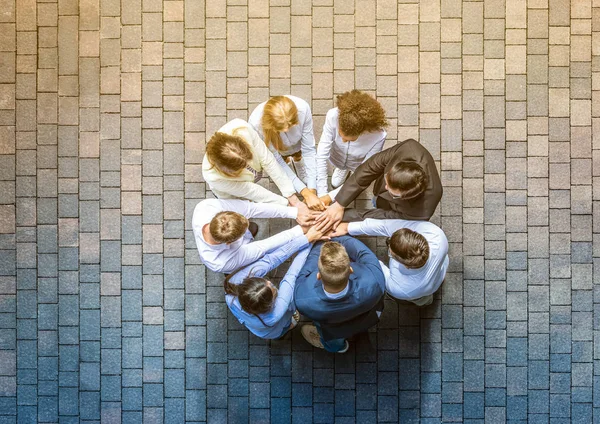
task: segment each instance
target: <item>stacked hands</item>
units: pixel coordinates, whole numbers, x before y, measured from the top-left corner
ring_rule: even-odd
[[[298,214],[296,219],[299,225],[301,225],[309,241],[328,240],[332,237],[342,236],[348,234],[348,223],[341,223],[345,208],[338,203],[319,209],[313,211],[307,203],[297,202],[294,206],[298,208]],[[313,240],[311,240],[311,237],[317,237]]]

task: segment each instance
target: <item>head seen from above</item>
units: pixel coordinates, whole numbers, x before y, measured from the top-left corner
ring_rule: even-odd
[[[358,90],[353,90],[337,96],[337,105],[339,112],[339,134],[345,142],[350,141],[354,141],[363,133],[381,131],[388,125],[385,115],[385,111],[379,102],[368,94]]]
[[[206,153],[209,163],[218,171],[228,177],[238,177],[252,159],[253,155],[250,145],[240,137],[236,135],[231,135],[217,131],[210,139],[206,146]]]
[[[385,174],[386,189],[394,199],[408,200],[416,197],[420,195],[426,190],[428,183],[428,179],[427,175],[421,166],[417,162],[402,161],[393,165],[391,169]]]
[[[318,268],[319,272],[317,278],[321,280],[325,289],[331,293],[336,293],[342,291],[347,286],[350,274],[353,272],[350,263],[349,257],[344,246],[337,242],[333,242],[329,241],[324,243],[322,246],[318,262]]]
[[[209,225],[209,232],[214,241],[221,244],[225,243],[226,244],[232,243],[241,238],[248,228],[249,222],[246,217],[238,213],[229,211],[223,211],[216,214],[211,221]]]
[[[261,123],[264,135],[264,140],[267,146],[272,145],[278,151],[282,151],[286,149],[281,139],[280,132],[287,132],[293,126],[298,124],[298,111],[294,102],[286,96],[275,96],[268,100],[265,104]]]
[[[277,288],[268,280],[264,278],[249,276],[242,281],[241,284],[233,284],[226,278],[224,285],[225,293],[237,296],[239,302],[243,310],[248,313],[256,315],[266,313],[270,311],[277,296]]]
[[[406,228],[402,228],[394,232],[392,236],[389,240],[389,244],[390,256],[410,269],[417,269],[423,267],[426,263],[429,257],[429,245],[425,237],[421,234]]]

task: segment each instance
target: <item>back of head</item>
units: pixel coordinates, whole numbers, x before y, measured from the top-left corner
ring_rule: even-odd
[[[291,127],[298,124],[298,111],[294,102],[286,96],[274,96],[265,103],[261,124],[265,138],[266,145],[273,145],[279,151],[284,149],[279,132],[288,130]]]
[[[386,173],[386,180],[388,187],[397,192],[401,193],[401,199],[410,199],[418,196],[426,190],[428,183],[428,179],[427,175],[421,166],[417,162],[401,161],[392,166],[392,168]]]
[[[346,287],[351,272],[350,265],[350,260],[348,255],[344,246],[337,242],[333,242],[329,241],[324,243],[322,246],[318,262],[318,267],[321,279],[325,287],[340,291]]]
[[[248,313],[256,315],[266,313],[270,311],[276,296],[265,278],[255,277],[248,277],[243,280],[241,284],[232,284],[226,278],[224,285],[226,294],[230,294],[237,297],[243,310]]]
[[[429,244],[423,235],[419,233],[406,228],[403,228],[395,231],[390,240],[390,249],[397,259],[408,268],[417,269],[425,265],[429,257]]]
[[[211,221],[209,225],[209,230],[212,237],[217,243],[231,243],[241,238],[248,228],[249,224],[248,220],[242,215],[238,213],[229,211],[223,211],[216,214]]]
[[[214,167],[223,174],[230,177],[237,177],[252,159],[253,155],[250,145],[241,138],[241,137],[220,132],[216,132],[210,139],[206,146],[206,155],[213,168]]]
[[[365,132],[370,132],[381,131],[388,123],[385,117],[385,111],[379,102],[368,94],[358,90],[353,90],[337,96],[337,105],[339,112],[339,128],[345,136],[356,137]]]

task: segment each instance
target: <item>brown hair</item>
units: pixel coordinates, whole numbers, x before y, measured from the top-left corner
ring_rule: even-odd
[[[275,96],[268,100],[264,107],[261,123],[264,135],[264,141],[267,146],[272,145],[278,151],[285,150],[279,133],[286,130],[291,127],[298,124],[298,111],[294,102],[286,96]]]
[[[253,156],[252,150],[250,146],[244,139],[234,134],[238,131],[234,131],[233,135],[220,132],[216,132],[210,139],[206,146],[206,155],[211,165],[221,173],[229,177],[237,177],[246,167],[248,162],[252,160]]]
[[[392,252],[402,264],[409,268],[417,269],[425,265],[429,257],[429,246],[427,241],[423,235],[419,233],[406,228],[402,228],[394,232],[390,240],[389,246]]]
[[[411,199],[421,194],[426,190],[428,183],[428,179],[427,175],[421,166],[417,162],[401,161],[393,165],[391,169],[386,174],[386,181],[389,188],[401,193],[402,199]]]
[[[238,301],[245,312],[255,315],[265,326],[269,327],[259,315],[269,312],[272,309],[276,296],[268,285],[268,280],[264,278],[249,276],[245,278],[240,284],[234,284],[230,282],[230,279],[237,271],[225,277],[224,284],[225,293],[238,297]]]
[[[350,260],[345,248],[340,243],[328,241],[324,243],[321,250],[318,262],[318,268],[321,275],[321,280],[325,285],[335,289],[343,289],[346,285],[351,272],[350,269]]]
[[[223,211],[216,214],[210,222],[209,227],[210,234],[215,241],[219,243],[231,243],[241,238],[248,228],[249,222],[246,217],[238,213],[230,211]]]
[[[347,136],[353,137],[358,136],[365,132],[370,132],[381,131],[388,123],[385,117],[385,112],[382,106],[376,99],[361,91],[357,90],[353,90],[337,96],[337,106],[339,110],[339,129]]]

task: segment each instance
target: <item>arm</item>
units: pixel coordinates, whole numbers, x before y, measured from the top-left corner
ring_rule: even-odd
[[[255,183],[243,181],[234,181],[226,179],[212,180],[209,184],[211,188],[241,199],[244,199],[259,203],[270,203],[284,206],[288,206],[288,200],[282,196],[278,195]]]
[[[327,115],[323,128],[322,134],[317,149],[316,158],[317,188],[318,196],[320,197],[326,195],[328,190],[327,181],[327,161],[330,155],[331,150],[336,131],[334,123],[334,117],[330,116],[331,110]]]
[[[380,236],[391,237],[395,231],[401,228],[410,228],[414,226],[411,221],[396,219],[389,219],[383,220],[368,218],[361,222],[352,222],[348,224],[348,231],[350,235],[357,235]]]
[[[302,137],[301,144],[302,156],[303,156],[306,169],[307,180],[306,182],[309,189],[317,189],[317,163],[316,161],[317,153],[315,145],[315,140],[313,130],[313,122],[310,108],[309,106],[305,112],[305,121],[302,128]]]
[[[275,183],[282,193],[283,197],[287,198],[295,194],[296,192],[293,184],[282,168],[277,162],[272,154],[261,139],[256,131],[250,127],[248,127],[248,131],[255,153],[258,157],[262,167]]]
[[[374,181],[384,173],[386,167],[396,154],[398,148],[401,144],[374,154],[359,166],[353,174],[349,177],[336,197],[336,201],[346,208],[352,201]]]
[[[286,175],[292,182],[295,192],[299,193],[307,187],[290,168],[286,163],[280,153],[270,146],[269,150],[273,155],[277,163],[283,170]]]
[[[301,226],[295,226],[294,228],[282,232],[266,239],[249,243],[242,246],[228,261],[221,271],[224,273],[231,273],[239,268],[255,262],[269,252],[280,247],[292,240],[303,237],[303,232]]]
[[[260,259],[244,267],[231,278],[231,283],[238,284],[252,272],[253,276],[262,277],[272,270],[279,266],[293,254],[304,247],[308,244],[308,240],[305,235],[293,239],[279,248],[272,251],[266,254]]]
[[[248,218],[285,218],[296,219],[298,211],[297,208],[267,203],[256,203],[245,200],[233,199],[208,199],[202,202],[202,213],[206,214],[210,211],[214,214],[223,211],[231,211],[236,212]]]
[[[284,314],[289,310],[293,302],[293,295],[294,293],[296,280],[308,257],[311,250],[309,246],[300,251],[290,266],[286,274],[280,284],[278,294],[272,311],[273,321],[279,321]]]

